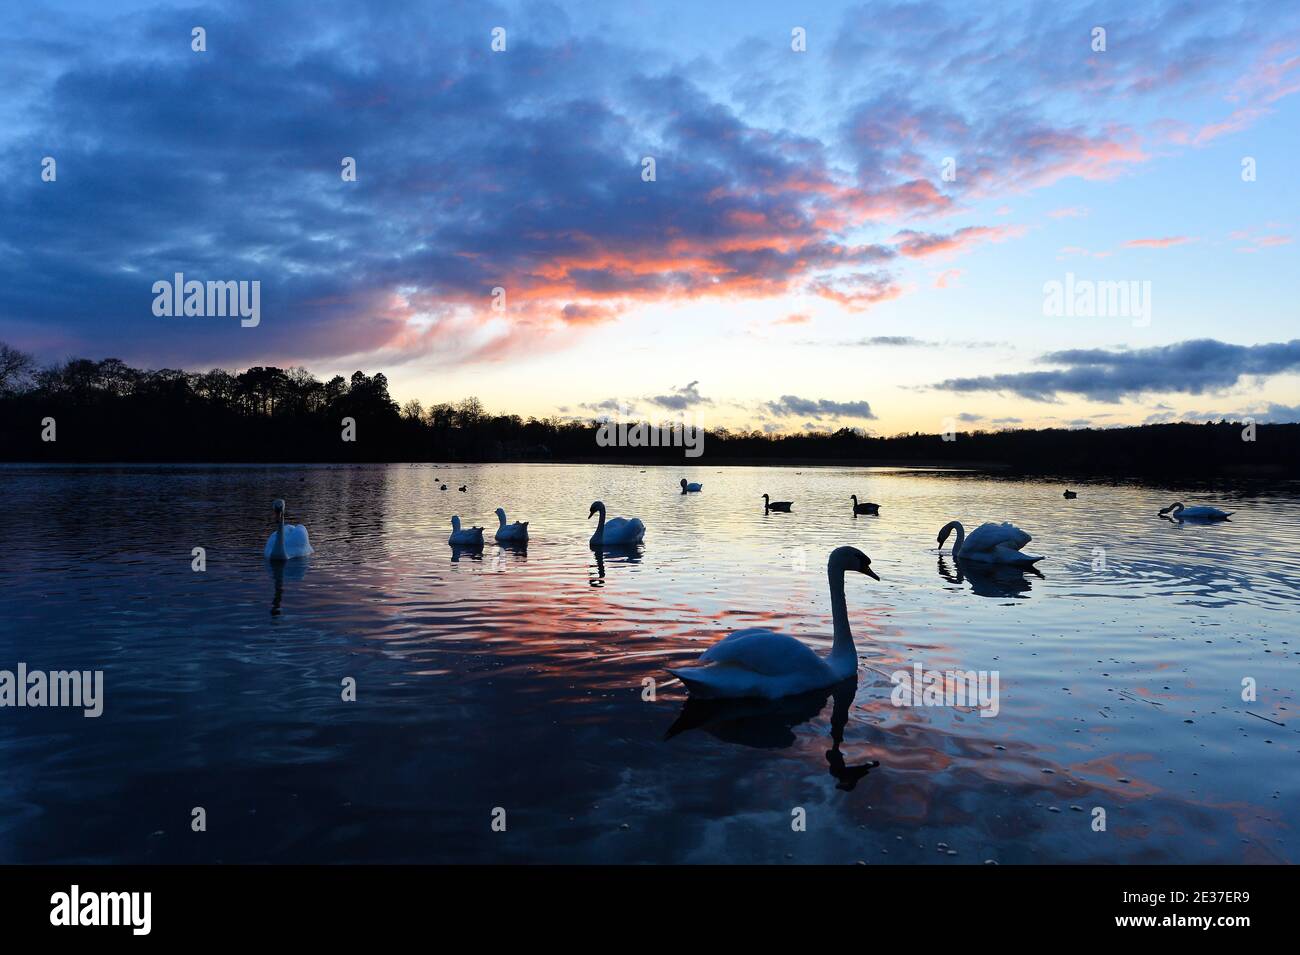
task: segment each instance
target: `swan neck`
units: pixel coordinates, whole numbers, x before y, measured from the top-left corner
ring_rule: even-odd
[[[598,508],[598,523],[595,534],[596,539],[603,541],[603,534],[606,522],[606,512],[604,507]]]
[[[284,511],[282,509],[278,514],[277,523],[272,550],[272,557],[282,559],[286,556]]]
[[[965,537],[965,533],[963,525],[958,521],[954,521],[956,538],[953,545],[952,552],[954,557],[958,556],[964,543]]]
[[[855,669],[857,656],[848,618],[844,584],[844,568],[832,565],[828,570],[831,599],[833,627],[833,641],[831,655],[832,660],[853,660]]]

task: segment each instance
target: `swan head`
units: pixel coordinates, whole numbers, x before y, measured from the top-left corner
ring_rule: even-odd
[[[599,513],[605,513],[605,505],[600,501],[594,501],[591,505],[588,517],[589,518]]]
[[[282,515],[285,509],[285,500],[276,498],[272,503],[273,510],[277,516]]]
[[[1184,505],[1180,502],[1175,502],[1174,504],[1162,509],[1158,512],[1161,517],[1175,511],[1183,509]]]
[[[944,526],[940,531],[937,537],[937,544],[942,547],[954,529],[959,526],[958,522],[954,521]]]
[[[871,568],[871,560],[867,555],[858,549],[851,546],[843,546],[832,551],[828,563],[828,569],[832,572],[838,570],[842,572],[851,571],[862,573],[879,581],[879,577]]]
[[[461,521],[459,516],[453,516],[451,520],[453,529],[455,531],[459,531],[461,528]]]
[[[495,514],[499,517],[500,521],[504,523],[506,519],[506,515],[503,508],[498,507],[495,511]]]
[[[769,500],[769,494],[765,493],[763,496],[763,498],[766,504]]]
[[[685,489],[688,485],[688,481],[683,477],[680,481],[680,486]]]

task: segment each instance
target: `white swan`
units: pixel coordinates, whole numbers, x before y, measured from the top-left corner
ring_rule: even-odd
[[[462,528],[459,516],[452,516],[452,523],[453,530],[448,539],[449,546],[458,547],[483,547],[483,527]]]
[[[285,501],[277,498],[272,504],[278,523],[277,529],[270,535],[264,550],[264,557],[273,561],[284,561],[294,558],[305,557],[313,553],[307,529],[304,525],[286,525],[284,521]]]
[[[1206,506],[1194,506],[1187,509],[1180,501],[1161,510],[1158,515],[1167,516],[1173,520],[1212,521],[1227,520],[1232,512],[1226,512],[1214,507]]]
[[[849,624],[844,591],[844,573],[850,569],[880,579],[870,566],[870,558],[856,548],[844,546],[832,551],[827,562],[833,621],[833,643],[829,656],[823,658],[801,641],[791,636],[759,628],[749,628],[731,633],[699,656],[700,665],[668,670],[685,684],[693,698],[757,698],[774,699],[832,686],[857,673],[857,654]]]
[[[506,514],[503,508],[497,508],[495,512],[499,519],[499,526],[494,535],[497,542],[517,543],[528,542],[528,522],[515,522],[511,524],[507,524]]]
[[[1032,540],[1031,536],[1010,523],[984,523],[967,537],[960,521],[952,521],[941,529],[938,536],[938,542],[941,548],[954,528],[958,536],[952,548],[952,556],[956,558],[987,563],[1018,565],[1032,565],[1044,557],[1022,553],[1021,548]]]
[[[694,492],[698,492],[702,491],[702,483],[688,482],[684,477],[680,482],[682,489],[682,493]]]
[[[590,546],[594,548],[605,546],[624,546],[637,544],[643,541],[645,530],[643,522],[639,519],[614,518],[607,522],[605,505],[600,500],[592,503],[588,517],[599,513],[599,520],[597,529],[590,539]]]

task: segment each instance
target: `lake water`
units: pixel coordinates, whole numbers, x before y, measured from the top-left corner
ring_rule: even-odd
[[[1080,483],[1078,500],[1062,500],[1062,483],[919,471],[771,467],[401,466],[0,468],[0,668],[103,670],[104,715],[93,720],[72,709],[0,708],[0,862],[795,862],[799,863],[1300,862],[1300,633],[1300,501],[1295,483],[1190,491],[1128,484]],[[683,712],[684,690],[664,672],[735,628],[760,625],[795,634],[823,652],[831,642],[826,556],[845,543],[869,553],[881,582],[850,573],[845,589],[860,660],[858,684],[809,699]],[[1010,519],[1033,535],[1041,573],[965,574],[934,550],[940,525]],[[927,668],[997,671],[1001,693],[995,718],[968,707],[895,707],[890,674],[919,662]],[[317,553],[277,574],[262,558],[276,496],[287,498],[289,521],[307,523]],[[592,500],[648,526],[643,549],[597,560],[587,546]],[[1155,515],[1175,498],[1236,511],[1226,525],[1171,524]],[[490,527],[483,555],[453,554],[446,542],[451,514]],[[490,541],[496,506],[532,526],[527,552],[503,551]],[[795,501],[793,514],[763,514],[762,492]],[[880,517],[853,517],[849,494],[881,503]],[[678,494],[681,476],[705,483],[703,494]],[[191,831],[193,808],[206,810],[206,832]],[[206,549],[206,572],[192,570],[192,548]],[[347,677],[356,679],[356,702],[341,700]]]

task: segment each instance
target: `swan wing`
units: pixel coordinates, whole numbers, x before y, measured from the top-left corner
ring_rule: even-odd
[[[604,532],[606,542],[616,541],[621,542],[639,542],[643,539],[645,530],[644,525],[640,519],[613,518],[607,521]]]
[[[966,538],[961,548],[961,555],[969,555],[980,552],[990,552],[1002,547],[1019,550],[1032,540],[1032,536],[1010,523],[999,524],[990,522],[981,525]]]
[[[771,676],[785,675],[802,671],[811,665],[819,668],[824,665],[822,659],[802,641],[788,635],[760,628],[749,628],[732,633],[711,647],[700,656],[699,660],[704,663],[740,666],[756,673]]]
[[[283,530],[284,536],[285,555],[289,559],[308,556],[314,552],[309,540],[309,535],[305,525],[285,525]],[[269,558],[273,555],[276,532],[272,532],[268,539],[264,549],[264,557]]]
[[[1231,512],[1225,512],[1217,508],[1208,506],[1194,506],[1196,507],[1185,508],[1180,512],[1179,516],[1183,518],[1202,519],[1216,519],[1228,517]]]

